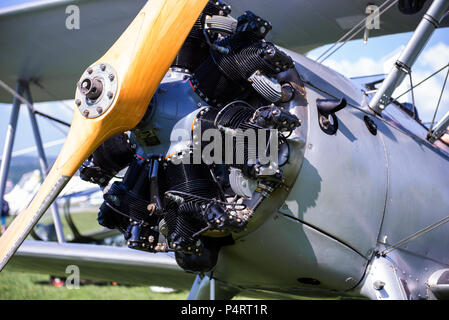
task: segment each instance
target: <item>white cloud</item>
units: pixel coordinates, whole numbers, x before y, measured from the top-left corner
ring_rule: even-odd
[[[391,52],[387,55],[377,60],[367,57],[361,57],[357,60],[351,60],[347,59],[339,60],[329,59],[325,60],[323,64],[340,73],[348,77],[354,77],[388,73],[399,56],[404,47],[405,46],[401,46]],[[317,55],[315,53],[307,56],[312,59],[315,59],[314,55]]]
[[[324,62],[324,64],[334,70],[339,72],[344,75],[348,77],[353,77],[363,75],[373,75],[383,73],[382,65],[381,67],[377,62],[370,58],[362,57],[355,61],[344,60],[338,61],[329,59]]]
[[[376,60],[372,58],[365,57],[361,57],[357,60],[353,61],[347,59],[337,60],[329,59],[324,62],[324,64],[348,77],[362,76],[388,73],[399,56],[404,46],[397,48],[387,55]],[[436,76],[428,80],[414,90],[415,101],[421,118],[423,122],[430,122],[432,118],[440,95],[444,80],[447,71],[444,71]],[[413,84],[415,85],[448,63],[449,51],[449,46],[443,43],[438,43],[424,51],[413,68],[412,73]],[[449,83],[447,83],[440,105],[437,120],[441,118],[449,109]],[[396,97],[410,88],[410,82],[407,76],[402,83],[396,90],[392,97]],[[403,102],[407,101],[411,103],[411,93],[405,95],[399,100]]]
[[[423,53],[419,60],[420,65],[424,66],[428,66],[435,70],[440,68],[449,62],[449,46],[441,42],[432,47],[423,52]]]
[[[418,111],[423,122],[429,122],[432,120],[441,91],[443,83],[443,80],[438,77],[433,77],[419,86],[414,91],[414,95]],[[441,118],[443,114],[449,110],[449,91],[447,86],[443,94],[438,113],[436,118],[437,120]],[[415,85],[433,72],[426,71],[415,71],[413,74],[413,83]],[[407,77],[396,91],[393,96],[397,96],[409,89],[409,80]],[[409,93],[398,100],[404,102],[412,102],[411,93]]]

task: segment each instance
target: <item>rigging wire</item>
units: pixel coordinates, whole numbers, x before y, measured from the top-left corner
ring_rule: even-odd
[[[66,122],[48,115],[39,111],[35,109],[34,108],[33,113],[52,121],[58,123],[67,127],[70,127],[70,124]]]
[[[348,36],[356,29],[364,23],[366,23],[366,21],[368,18],[369,17],[365,17],[365,18],[352,28],[340,38],[330,47],[321,54],[315,61],[317,61],[323,57],[339,43],[345,40],[347,36]],[[392,0],[387,0],[378,8],[381,8],[388,2]]]
[[[336,52],[342,47],[349,41],[351,40],[367,27],[366,26],[361,24],[365,23],[369,16],[365,17],[365,18],[349,31],[342,37],[315,60],[316,61],[320,63],[322,63]],[[391,1],[392,0],[386,0],[379,8],[379,10],[388,4],[388,6],[383,10],[379,13],[379,17],[397,3],[400,0],[393,0],[393,2],[389,4],[387,3]],[[341,42],[342,42],[336,49],[331,52],[330,52],[326,57],[325,54],[330,51],[336,46],[340,43]],[[357,29],[358,28],[359,28],[356,32],[347,39],[345,38],[348,36],[354,31]],[[321,59],[324,55],[325,57]]]
[[[443,85],[439,98],[433,118],[429,128],[428,135],[428,136],[432,134],[432,132],[434,124],[439,107],[441,102],[444,91],[447,81],[449,74],[449,69],[448,69]]]
[[[70,126],[70,124],[66,122],[41,112],[35,109],[32,103],[30,102],[21,95],[19,94],[4,82],[0,80],[0,86],[4,88],[7,91],[14,97],[19,100],[24,104],[28,106],[33,113],[41,116],[45,118],[66,126]]]
[[[410,88],[395,98],[391,98],[390,101],[396,101],[400,98],[406,94],[411,91],[412,92],[412,96],[413,104],[415,107],[414,90],[414,89],[433,77],[445,69],[449,67],[449,63],[444,66],[421,81],[417,84],[413,85],[411,77],[411,73],[409,74],[410,76]],[[445,77],[445,79],[439,97],[435,111],[431,122],[428,130],[427,137],[431,136],[436,118],[441,102],[447,82],[449,75],[449,68],[448,70]]]
[[[13,89],[4,82],[1,79],[0,81],[0,86],[2,87],[17,99],[21,101],[22,103],[27,105],[30,109],[34,111],[34,108],[32,104],[22,96],[20,95]]]
[[[384,250],[379,253],[380,255],[384,256],[393,251],[403,246],[412,241],[417,239],[422,236],[432,231],[438,227],[448,222],[449,222],[449,216],[447,216],[430,225],[426,227],[403,239],[392,245],[387,249]]]
[[[368,16],[361,21],[351,29],[339,39],[330,47],[318,57],[315,61],[317,61],[323,57],[326,53],[333,49],[336,45],[342,41],[344,41],[346,38],[348,36],[356,29],[364,23],[366,23],[366,21],[368,18]],[[393,0],[387,0],[379,6],[379,9],[383,8],[383,6]]]
[[[70,124],[66,122],[46,114],[39,111],[35,109],[33,104],[29,101],[19,94],[4,82],[0,80],[0,86],[2,87],[17,99],[19,100],[24,104],[28,106],[32,113],[33,113],[45,118],[48,122],[65,136],[67,135],[67,132],[55,124],[57,123],[61,124],[65,126],[70,126]]]
[[[449,67],[449,63],[448,63],[437,71],[432,74],[421,81],[413,87],[404,92],[395,98],[391,99],[393,100],[397,100],[403,96],[408,93],[412,90],[428,80],[445,69]]]
[[[50,98],[54,99],[54,101],[59,102],[60,102],[62,106],[64,106],[68,111],[73,112],[73,107],[68,104],[64,101],[57,98],[55,94],[51,93],[50,91],[37,81],[33,81],[34,84],[39,88],[50,96]]]

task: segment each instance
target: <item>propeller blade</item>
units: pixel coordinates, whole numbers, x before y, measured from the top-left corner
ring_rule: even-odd
[[[84,161],[100,144],[113,135],[134,128],[142,118],[154,93],[208,0],[149,0],[126,30],[105,55],[87,69],[81,78],[76,91],[76,101],[79,111],[75,110],[70,130],[62,149],[53,167],[28,208],[20,213],[0,239],[0,271],[4,267],[40,218]]]

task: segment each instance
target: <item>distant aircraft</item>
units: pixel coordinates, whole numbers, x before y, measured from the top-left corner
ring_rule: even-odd
[[[8,202],[10,206],[10,215],[15,215],[26,208],[39,188],[41,183],[40,182],[42,178],[38,169],[24,174],[20,180],[4,197]],[[100,205],[102,201],[98,203],[97,199],[99,194],[102,194],[100,188],[80,179],[77,175],[69,183],[60,194],[60,198],[66,198],[70,196],[74,196],[72,202],[74,204],[79,201],[84,202],[90,202],[91,205]]]
[[[0,241],[1,268],[10,260],[16,268],[62,275],[67,265],[78,264],[83,278],[191,289],[189,299],[229,299],[242,292],[268,297],[275,295],[319,297],[336,296],[363,297],[373,299],[444,299],[449,297],[449,237],[449,145],[441,139],[449,123],[449,113],[429,129],[420,122],[415,106],[400,103],[390,95],[407,75],[436,27],[447,27],[448,0],[420,1],[400,0],[372,1],[284,1],[252,0],[230,1],[232,8],[222,1],[192,0],[167,0],[133,1],[104,0],[76,3],[83,15],[83,26],[77,31],[60,27],[68,1],[33,2],[0,11],[0,30],[10,30],[0,41],[13,50],[1,50],[0,77],[11,87],[18,78],[17,92],[37,101],[59,99],[72,98],[75,83],[75,113],[64,147],[30,205],[18,215]],[[78,169],[82,178],[104,187],[104,200],[97,219],[102,226],[122,231],[129,248],[82,244],[23,241]],[[341,41],[416,30],[390,73],[386,77],[352,80],[300,54],[335,40],[354,26]],[[368,6],[377,5],[383,26],[373,32],[366,26]],[[110,182],[123,168],[128,168],[122,180]],[[250,132],[264,132],[252,142]],[[2,91],[0,101],[11,99]]]

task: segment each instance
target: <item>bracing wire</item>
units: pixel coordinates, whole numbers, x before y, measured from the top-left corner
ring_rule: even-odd
[[[432,121],[429,128],[428,135],[432,134],[432,132],[434,124],[442,98],[449,74],[449,69],[448,69],[443,85],[439,98],[435,111],[433,117]]]
[[[429,137],[432,133],[433,128],[439,108],[442,99],[449,75],[449,63],[444,66],[421,81],[417,84],[413,85],[410,78],[411,86],[408,90],[407,90],[393,99],[391,100],[396,100],[396,101],[403,96],[411,91],[412,93],[413,105],[415,105],[413,90],[442,71],[448,68],[442,88],[439,97],[432,120],[430,124],[428,132]]]
[[[449,216],[447,216],[430,225],[422,229],[403,239],[392,245],[387,249],[379,253],[384,256],[389,253],[397,249],[418,238],[430,232],[440,226],[448,222],[449,222]]]
[[[408,93],[412,90],[428,80],[445,69],[449,67],[449,63],[447,64],[435,72],[418,83],[419,84],[414,85],[414,87],[410,88],[392,100],[397,100],[403,96]]]
[[[24,104],[28,106],[33,113],[43,117],[53,126],[65,136],[68,133],[62,129],[55,124],[58,123],[65,126],[70,126],[70,124],[41,112],[35,109],[32,103],[19,94],[4,82],[0,80],[0,87],[2,87],[14,97],[19,100]]]
[[[47,94],[49,95],[49,97],[60,103],[63,106],[69,111],[73,112],[73,107],[68,104],[62,100],[59,99],[52,93],[46,88],[39,83],[35,81],[33,83],[39,88]]]
[[[370,16],[367,16],[360,22],[354,27],[344,35],[335,43],[316,59],[317,62],[322,63],[335,53],[349,41],[351,40],[366,28],[364,24],[368,18]],[[386,0],[379,8],[380,11],[384,6],[388,5],[385,9],[380,12],[379,15],[380,16],[388,10],[398,2],[400,0],[395,0],[391,3],[388,3],[393,0]],[[326,56],[325,55],[330,51],[337,45],[340,44],[336,49],[331,52]],[[348,38],[347,38],[353,31],[357,31],[353,34]],[[324,56],[325,56],[323,59],[320,59]],[[358,30],[356,29],[359,28]]]
[[[360,26],[365,23],[368,18],[369,17],[366,17],[356,25],[346,33],[339,39],[330,47],[317,58],[316,61],[317,61],[323,57],[327,53],[331,50],[339,43],[345,40],[347,36],[348,36],[355,30]],[[392,0],[386,0],[385,2],[380,5],[379,9],[380,9],[388,2]]]

